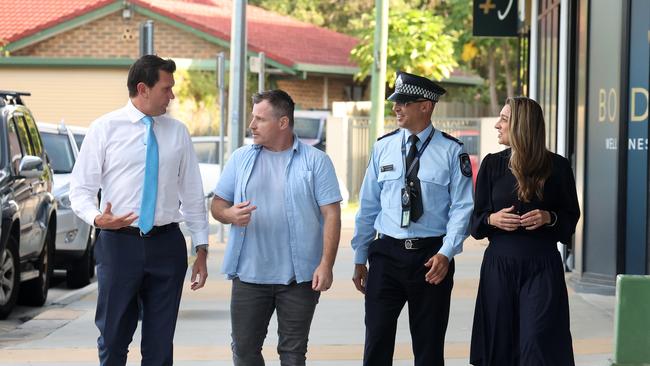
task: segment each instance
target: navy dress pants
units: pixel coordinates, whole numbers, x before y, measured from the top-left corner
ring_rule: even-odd
[[[102,230],[95,246],[95,254],[97,265],[98,295],[95,322],[100,332],[98,340],[99,361],[101,366],[126,365],[128,348],[138,323],[139,308],[138,297],[141,301],[142,311],[141,348],[142,360],[141,365],[146,366],[173,365],[173,340],[184,279],[187,267],[187,251],[184,236],[177,227],[168,231],[146,238],[126,233]]]
[[[453,287],[454,261],[450,262],[448,273],[444,280],[436,286],[425,282],[425,275],[429,268],[424,266],[425,262],[438,252],[440,245],[414,250],[407,249],[393,240],[380,237],[370,245],[368,255],[369,269],[366,287],[365,304],[366,337],[363,366],[392,366],[398,317],[404,305],[408,301],[409,323],[416,366],[444,366],[444,343],[449,314],[451,292]]]

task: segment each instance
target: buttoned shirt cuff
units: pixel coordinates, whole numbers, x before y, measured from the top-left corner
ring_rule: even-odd
[[[96,225],[95,224],[94,222],[96,217],[102,214],[102,212],[98,210],[87,210],[82,213],[81,218],[87,223],[92,226]]]
[[[354,263],[357,264],[366,264],[368,255],[368,247],[365,247],[361,248],[357,248],[355,251]]]
[[[204,245],[208,244],[208,232],[206,231],[207,232],[193,233],[191,234],[192,244],[192,254],[195,255],[196,253],[196,247],[200,245]]]
[[[449,259],[447,260],[451,261],[453,259],[454,253],[453,247],[451,243],[449,242],[445,242],[447,243],[444,243],[440,250],[437,252],[444,255]]]

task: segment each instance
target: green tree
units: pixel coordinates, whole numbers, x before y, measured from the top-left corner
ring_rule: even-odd
[[[344,1],[338,0],[249,0],[249,4],[261,7],[265,9],[316,25],[325,27],[341,33],[353,34],[361,28],[364,24],[357,21],[364,14],[368,14],[374,12],[374,0],[348,0]]]
[[[193,70],[181,69],[176,72],[178,80],[175,92],[180,104],[181,108],[175,112],[181,120],[185,121],[192,135],[217,134],[219,121],[219,109],[216,86],[216,76],[213,71]]]
[[[387,64],[387,79],[391,86],[394,82],[395,72],[401,70],[412,73],[431,76],[435,79],[441,80],[449,77],[451,72],[458,65],[454,57],[454,45],[457,39],[445,31],[445,21],[443,17],[434,15],[431,11],[401,7],[395,7],[390,10],[389,14]],[[360,72],[356,75],[357,79],[363,79],[369,75],[375,59],[373,52],[374,28],[374,13],[370,16],[369,26],[359,32],[360,44],[352,50],[351,57],[359,66]]]

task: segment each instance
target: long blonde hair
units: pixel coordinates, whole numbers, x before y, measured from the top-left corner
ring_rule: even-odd
[[[545,145],[545,124],[542,109],[536,101],[526,97],[511,97],[505,102],[511,107],[511,114],[509,126],[509,139],[512,150],[510,161],[511,170],[517,181],[516,189],[519,200],[523,202],[530,202],[535,195],[539,200],[543,200],[543,191],[545,182],[551,174],[552,166],[552,157]]]

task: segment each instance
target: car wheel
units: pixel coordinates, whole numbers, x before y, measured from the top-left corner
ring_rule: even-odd
[[[0,319],[6,319],[14,307],[16,302],[20,284],[19,263],[19,259],[17,253],[17,248],[15,239],[11,237],[8,240],[7,245],[0,256]]]
[[[54,237],[52,233],[53,225],[48,225],[48,229],[42,251],[36,266],[39,272],[38,277],[22,284],[18,302],[21,304],[32,306],[41,306],[46,302],[51,277],[53,272],[53,259]]]
[[[66,272],[66,280],[69,288],[80,288],[89,284],[94,274],[94,258],[92,254],[92,237],[89,235],[85,252],[82,257],[77,260]]]

